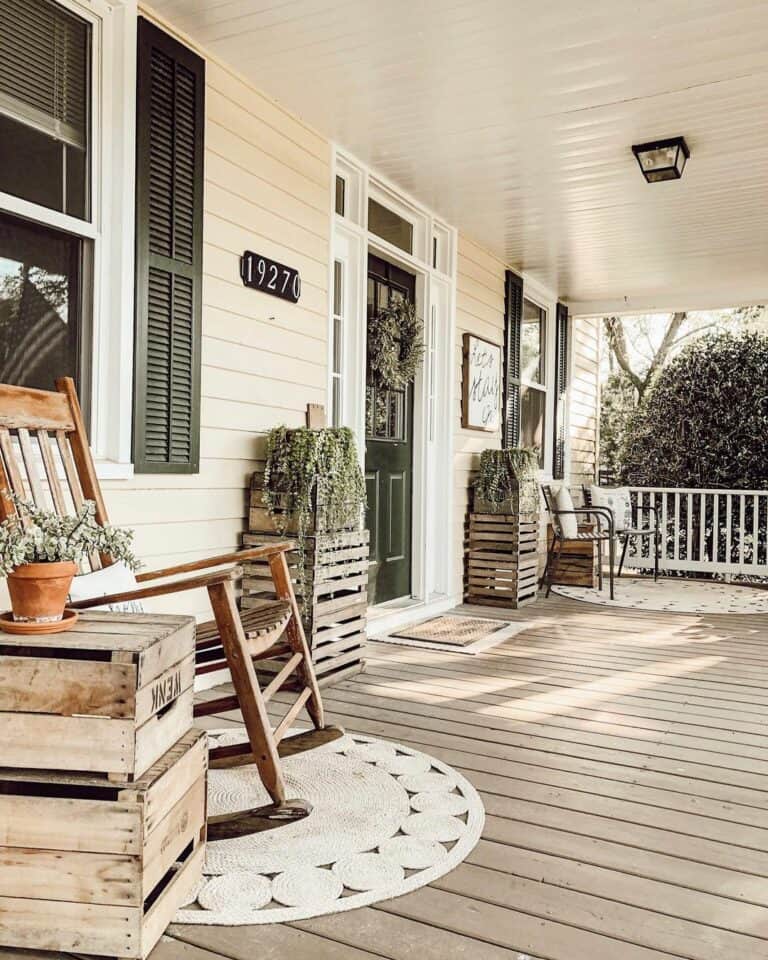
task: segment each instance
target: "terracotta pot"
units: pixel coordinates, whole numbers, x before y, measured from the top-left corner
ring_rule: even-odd
[[[26,563],[15,569],[7,578],[9,592],[14,620],[18,621],[45,622],[59,621],[62,617],[73,578],[78,568],[73,561]]]

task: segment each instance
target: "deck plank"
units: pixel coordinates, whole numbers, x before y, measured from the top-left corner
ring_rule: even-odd
[[[668,960],[728,960],[735,956],[768,960],[768,705],[768,616],[684,615],[652,611],[607,609],[555,596],[514,612],[469,607],[466,612],[526,624],[520,633],[478,656],[386,644],[369,644],[367,672],[324,692],[328,719],[353,731],[387,738],[430,753],[459,769],[478,789],[488,811],[484,837],[463,865],[425,889],[357,911],[282,926],[226,928],[172,927],[159,960],[189,960],[173,950],[173,943],[239,960],[254,956],[357,960],[454,960]],[[237,711],[205,719],[208,728],[238,722]],[[270,708],[279,716],[287,697],[279,693]]]

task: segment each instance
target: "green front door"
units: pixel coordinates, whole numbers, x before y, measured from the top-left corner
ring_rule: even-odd
[[[368,501],[367,522],[370,536],[369,603],[380,603],[411,595],[412,466],[413,462],[413,385],[401,390],[380,389],[374,386],[368,377],[366,384],[366,441],[365,474]],[[400,296],[410,301],[415,300],[415,276],[373,255],[368,255],[368,318],[374,315],[394,297]]]

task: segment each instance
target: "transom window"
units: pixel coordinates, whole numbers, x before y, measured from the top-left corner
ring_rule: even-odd
[[[408,253],[413,253],[413,223],[373,199],[369,197],[368,206],[368,228],[370,232]]]

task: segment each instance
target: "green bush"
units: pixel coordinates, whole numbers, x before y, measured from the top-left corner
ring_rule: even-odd
[[[745,335],[715,334],[698,339],[683,350],[663,368],[629,421],[620,454],[624,481],[632,485],[732,489],[768,489],[768,337],[754,333]]]

